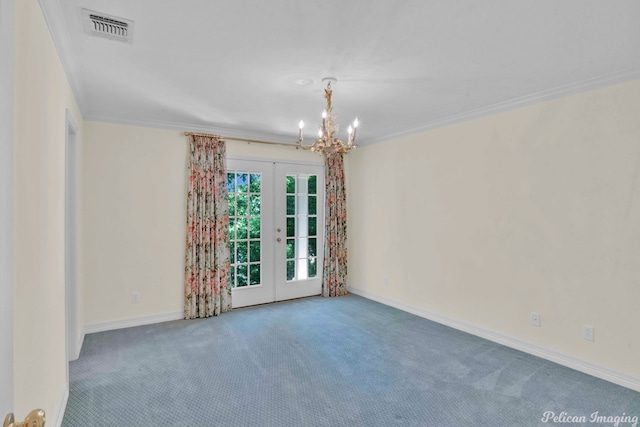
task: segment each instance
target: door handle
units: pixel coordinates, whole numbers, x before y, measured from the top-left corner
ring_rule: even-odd
[[[27,416],[23,422],[15,423],[14,414],[12,413],[7,414],[4,421],[3,427],[45,427],[45,411],[41,409],[37,409],[30,412]]]

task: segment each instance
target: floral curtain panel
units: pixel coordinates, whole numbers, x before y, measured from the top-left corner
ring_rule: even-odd
[[[346,199],[343,153],[326,153],[326,166],[325,173],[326,195],[325,226],[325,253],[322,293],[324,297],[342,296],[348,294],[347,285],[347,222]]]
[[[229,221],[226,181],[226,144],[214,136],[200,136],[192,135],[190,143],[189,175],[187,194],[187,236],[186,240],[184,310],[185,319],[203,318],[217,315],[232,309],[232,293],[230,279],[230,258],[227,229]]]

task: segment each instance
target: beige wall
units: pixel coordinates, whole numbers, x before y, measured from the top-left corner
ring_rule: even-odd
[[[68,108],[76,121],[81,126],[82,120],[37,0],[15,1],[16,15],[16,52],[14,117],[15,135],[14,163],[14,330],[15,413],[19,418],[38,406],[46,410],[48,423],[56,424],[67,388],[65,334],[65,140],[66,112]]]
[[[182,132],[85,121],[84,136],[86,143],[83,159],[85,192],[83,209],[84,225],[84,280],[86,284],[84,299],[85,321],[89,328],[102,324],[152,316],[183,313],[183,286],[188,139]],[[297,161],[318,161],[318,155],[284,147],[228,141],[227,153],[229,157],[273,158]],[[132,303],[133,292],[140,293],[139,303]]]
[[[353,288],[507,336],[624,373],[640,376],[640,334],[636,328],[640,321],[640,168],[640,81],[637,80],[365,147],[347,156],[349,235],[349,283]],[[582,339],[582,325],[595,327],[595,342]],[[530,327],[531,312],[541,313],[542,328]]]
[[[182,311],[182,292],[180,286],[182,274],[180,263],[184,256],[185,193],[186,145],[180,140],[178,132],[92,122],[85,122],[84,133],[86,143],[82,161],[84,168],[83,182],[85,186],[83,211],[84,225],[84,279],[85,283],[84,308],[86,325]],[[140,293],[139,303],[132,304],[132,292]]]

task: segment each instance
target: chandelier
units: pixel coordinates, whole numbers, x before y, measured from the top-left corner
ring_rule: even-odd
[[[337,81],[335,78],[328,77],[321,81],[326,84],[325,93],[324,97],[327,101],[327,106],[322,113],[322,125],[319,126],[318,137],[311,145],[303,145],[303,136],[302,132],[304,125],[303,121],[299,121],[299,130],[298,147],[315,152],[326,153],[347,153],[357,147],[355,143],[356,135],[356,130],[359,125],[357,117],[354,121],[353,124],[349,126],[347,131],[348,137],[346,144],[335,136],[339,129],[338,125],[332,121],[337,117],[333,112],[331,101],[332,91],[331,84]]]

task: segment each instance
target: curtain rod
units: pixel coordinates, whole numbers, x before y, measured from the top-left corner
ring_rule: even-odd
[[[284,146],[299,148],[297,144],[286,143],[267,141],[251,139],[244,138],[230,137],[226,137],[218,135],[212,134],[200,133],[188,132],[184,132],[184,136],[198,136],[213,137],[218,138],[222,140],[229,140],[244,141],[248,143],[255,143]]]

